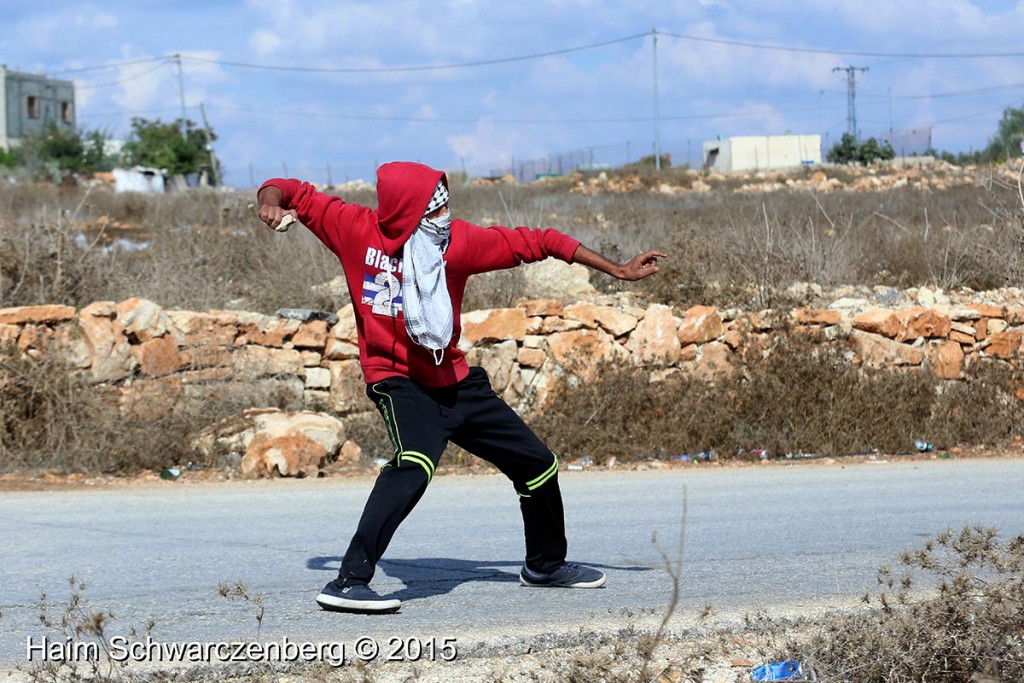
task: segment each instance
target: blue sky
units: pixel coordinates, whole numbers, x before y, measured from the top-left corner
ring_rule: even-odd
[[[231,185],[243,187],[283,173],[319,182],[373,177],[375,165],[397,159],[417,160],[442,168],[486,175],[516,162],[563,154],[614,166],[653,152],[656,139],[652,29],[656,29],[660,147],[678,163],[699,163],[702,142],[717,136],[818,132],[833,142],[847,129],[846,75],[835,67],[867,67],[857,74],[857,119],[862,136],[887,136],[890,129],[930,132],[934,147],[960,152],[985,146],[1006,106],[1024,106],[1024,1],[982,0],[629,0],[505,0],[377,0],[373,2],[267,0],[6,2],[0,25],[0,60],[10,68],[75,80],[79,126],[125,136],[132,116],[170,121],[182,116],[176,62],[163,58],[180,53],[186,116],[200,122],[200,103],[219,138],[215,146]],[[933,55],[981,54],[1013,53],[1002,57],[942,58]],[[740,43],[796,48],[800,51],[752,47]]]

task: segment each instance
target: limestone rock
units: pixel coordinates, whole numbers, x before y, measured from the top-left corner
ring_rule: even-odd
[[[250,409],[204,429],[192,444],[192,448],[208,460],[215,461],[231,452],[242,453],[241,471],[244,476],[255,477],[290,476],[315,476],[324,463],[338,453],[347,437],[344,423],[330,415],[310,411],[288,412],[272,409]]]
[[[634,356],[634,360],[642,364],[650,363],[665,365],[671,365],[678,361],[681,345],[680,338],[672,312],[672,308],[661,304],[652,304],[647,310],[644,317],[629,337],[626,347]]]
[[[249,345],[236,350],[232,357],[234,367],[237,373],[244,377],[256,377],[274,375],[285,375],[304,376],[305,363],[301,353],[297,350],[272,348],[254,345]]]
[[[855,316],[853,320],[853,329],[894,339],[900,330],[900,320],[892,310],[879,308],[870,308]]]
[[[280,348],[296,334],[303,323],[293,319],[286,319],[254,313],[237,313],[239,324],[239,332],[247,343],[276,348]]]
[[[169,330],[168,324],[169,318],[163,311],[162,307],[155,303],[144,298],[134,297],[118,303],[116,307],[116,319],[118,324],[130,341],[142,343],[164,336]]]
[[[324,352],[324,360],[339,360],[359,358],[358,336],[352,304],[348,304],[337,312],[339,321],[330,329]]]
[[[637,318],[610,306],[601,306],[586,302],[580,302],[565,307],[565,315],[567,319],[580,321],[587,327],[593,329],[599,326],[615,337],[619,337],[632,331],[638,323]]]
[[[928,366],[936,377],[943,379],[955,379],[959,378],[964,368],[965,355],[960,344],[954,341],[947,340],[929,347],[927,352]]]
[[[695,343],[701,344],[718,339],[724,332],[722,320],[717,310],[713,307],[697,305],[689,309],[686,313],[678,331],[678,341],[683,345]]]
[[[139,361],[142,373],[151,377],[159,377],[173,373],[182,368],[182,360],[176,342],[169,336],[149,340],[139,345],[131,347],[133,353]]]
[[[235,316],[219,315],[211,313],[197,313],[186,311],[168,311],[167,315],[177,332],[179,345],[187,346],[228,346],[233,344],[238,334],[237,321]]]
[[[114,319],[116,310],[112,302],[98,302],[85,307],[80,311],[79,320],[83,335],[91,355],[90,365],[93,378],[96,382],[111,382],[124,379],[131,375],[138,366],[138,361],[130,351],[128,340],[123,334],[119,334],[120,328],[115,330]]]
[[[596,289],[589,283],[589,270],[580,264],[568,264],[558,259],[550,258],[523,267],[526,296],[530,298],[541,298],[558,299],[564,301],[573,301],[596,294]]]
[[[326,321],[322,320],[311,320],[306,322],[302,322],[290,341],[294,348],[307,349],[324,349],[326,345],[328,337],[328,325]]]
[[[570,371],[578,371],[585,374],[592,370],[600,362],[622,356],[622,348],[605,332],[598,330],[579,329],[571,331],[556,333],[549,335],[547,342],[551,357],[559,365]]]
[[[951,327],[951,321],[949,317],[941,314],[932,309],[925,309],[917,307],[902,309],[896,314],[900,324],[900,329],[896,336],[896,341],[913,341],[920,338],[948,338]]]
[[[988,337],[987,344],[984,348],[985,355],[1006,360],[1014,358],[1021,347],[1022,339],[1024,336],[1021,332],[1013,331],[1006,331]]]
[[[849,343],[855,354],[855,358],[865,366],[878,369],[886,369],[896,366],[914,366],[921,365],[924,359],[924,349],[898,342],[884,336],[855,329],[851,332]]]
[[[561,316],[564,314],[565,306],[561,300],[555,299],[534,299],[523,302],[521,305],[524,309],[525,313],[528,317],[543,316]]]
[[[75,315],[75,310],[72,306],[54,305],[38,305],[0,309],[0,324],[16,325],[33,324],[54,324],[68,321],[73,319]]]
[[[361,412],[373,409],[371,404],[366,398],[366,386],[360,364],[357,360],[346,360],[344,361],[330,361],[325,363],[331,375],[330,390],[333,410],[342,415],[356,412]]]
[[[522,340],[526,333],[526,314],[522,308],[506,308],[475,311],[463,314],[461,318],[462,324],[461,339],[471,346],[482,342],[512,340]]]
[[[840,311],[833,309],[796,309],[793,313],[794,322],[799,325],[824,325],[828,326],[841,324],[843,317]]]

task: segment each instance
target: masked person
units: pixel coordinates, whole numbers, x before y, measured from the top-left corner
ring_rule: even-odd
[[[400,608],[400,600],[379,596],[369,585],[378,563],[398,527],[423,495],[449,441],[493,464],[510,479],[519,497],[525,532],[526,557],[519,576],[523,586],[597,588],[607,581],[603,572],[566,561],[567,546],[557,458],[493,390],[483,368],[469,366],[459,348],[461,302],[469,276],[554,257],[570,263],[577,262],[624,280],[638,280],[658,271],[657,259],[666,255],[651,250],[623,264],[614,263],[555,229],[482,227],[450,217],[448,182],[445,173],[417,163],[393,161],[378,168],[378,208],[373,210],[318,191],[311,184],[292,179],[270,179],[258,190],[259,218],[276,230],[285,219],[297,218],[340,259],[354,306],[360,358],[367,395],[381,413],[394,449],[394,457],[381,468],[335,580],[327,584],[316,599],[321,608],[338,611],[389,612]]]

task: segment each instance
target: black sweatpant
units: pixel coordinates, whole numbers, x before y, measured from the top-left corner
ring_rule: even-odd
[[[396,456],[383,466],[365,506],[356,531],[343,560],[339,576],[340,581],[368,583],[397,528],[421,498],[449,441],[488,461],[510,478],[519,496],[525,531],[526,565],[531,570],[546,573],[555,570],[565,562],[566,548],[563,507],[557,479],[557,458],[493,390],[484,369],[474,366],[463,381],[445,388],[426,388],[404,377],[389,378],[367,386],[367,394],[383,416]]]

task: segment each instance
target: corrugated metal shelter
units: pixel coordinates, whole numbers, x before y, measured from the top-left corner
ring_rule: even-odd
[[[7,149],[18,146],[24,136],[44,132],[51,123],[63,130],[74,131],[76,127],[75,98],[74,83],[70,81],[49,78],[45,76],[9,70],[4,66],[0,66],[0,147]]]
[[[742,136],[703,142],[704,168],[717,171],[746,171],[790,168],[821,163],[821,135],[782,135],[780,136]]]

